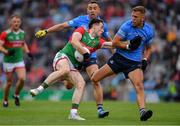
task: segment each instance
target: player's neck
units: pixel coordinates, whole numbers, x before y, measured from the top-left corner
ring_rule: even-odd
[[[16,33],[17,31],[18,33],[19,29],[15,29],[11,28],[11,31]]]
[[[144,26],[144,22],[143,22],[136,27],[138,28],[143,28]]]
[[[94,40],[95,36],[94,32],[90,29],[89,31],[89,35],[92,40],[93,38]]]

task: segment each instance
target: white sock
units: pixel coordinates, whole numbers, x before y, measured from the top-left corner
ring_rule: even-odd
[[[40,93],[41,92],[44,90],[43,86],[40,85],[37,89]]]
[[[70,111],[71,115],[73,115],[77,114],[77,109],[71,109]]]

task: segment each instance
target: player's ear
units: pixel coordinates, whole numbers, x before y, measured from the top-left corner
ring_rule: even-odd
[[[10,26],[12,25],[12,21],[13,20],[9,19],[8,22]]]

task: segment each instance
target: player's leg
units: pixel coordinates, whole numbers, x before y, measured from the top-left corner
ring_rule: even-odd
[[[106,64],[99,69],[100,70],[95,71],[91,78],[92,81],[96,83],[96,82],[100,81],[106,77],[113,75],[114,73],[111,68],[108,64]]]
[[[32,96],[35,96],[40,93],[45,89],[50,86],[54,83],[62,79],[61,78],[61,77],[66,76],[67,76],[67,75],[70,71],[69,63],[67,62],[69,62],[66,58],[64,59],[59,60],[56,64],[56,71],[52,72],[44,81],[39,87],[35,89],[31,89],[30,92]]]
[[[71,83],[74,84],[75,88],[72,99],[72,107],[70,111],[69,119],[80,120],[85,120],[85,119],[79,116],[77,111],[78,111],[80,101],[81,101],[84,91],[85,86],[85,82],[83,78],[79,72],[75,70],[76,71],[71,71],[68,75],[68,76],[67,80]]]
[[[17,67],[15,70],[15,71],[17,75],[17,81],[14,94],[13,97],[15,101],[15,105],[18,106],[20,106],[19,96],[20,92],[22,89],[23,88],[26,77],[26,72],[25,67]]]
[[[8,107],[8,100],[10,88],[12,84],[13,78],[13,72],[6,72],[6,83],[4,91],[3,102],[3,107]]]
[[[101,85],[99,81],[97,82],[92,81],[94,90],[94,96],[95,98],[98,111],[98,116],[99,118],[103,118],[109,115],[109,111],[104,111],[103,106],[103,90]],[[97,64],[93,64],[89,66],[86,68],[86,71],[88,75],[90,78],[91,80],[91,77],[95,70],[96,72],[98,69],[98,68]]]
[[[137,103],[139,107],[140,116],[140,120],[142,121],[146,121],[148,119],[152,116],[152,111],[150,110],[146,110],[145,107],[145,98],[144,91],[143,80],[144,76],[143,78],[143,73],[141,69],[136,69],[132,71],[128,74],[128,76],[135,88],[137,96]]]
[[[14,65],[11,63],[3,63],[3,69],[6,74],[6,82],[4,91],[3,100],[3,107],[8,107],[8,99],[10,88],[12,84],[13,78],[13,73]]]

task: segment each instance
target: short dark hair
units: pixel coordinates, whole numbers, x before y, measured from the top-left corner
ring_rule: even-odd
[[[103,23],[103,20],[95,18],[96,19],[92,19],[89,24],[89,29],[91,29],[93,25],[94,24],[99,23]]]
[[[17,14],[14,14],[10,16],[10,19],[13,19],[15,17],[21,19],[21,16]]]
[[[146,12],[146,10],[144,6],[137,6],[133,8],[132,11],[136,11],[134,12],[138,11],[142,13],[143,14],[147,13]]]
[[[99,5],[99,4],[98,0],[89,0],[88,4],[93,4],[94,3]]]

